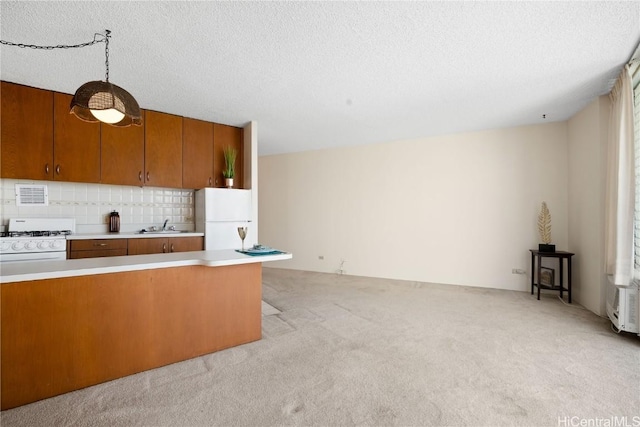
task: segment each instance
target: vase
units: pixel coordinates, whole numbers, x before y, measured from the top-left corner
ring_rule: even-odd
[[[231,188],[233,187],[233,183],[234,179],[232,178],[225,178],[225,184],[227,188]]]

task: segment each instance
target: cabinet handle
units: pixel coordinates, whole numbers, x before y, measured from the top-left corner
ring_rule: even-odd
[[[171,243],[170,252],[174,252],[174,245],[172,244]]]
[[[93,247],[94,246],[98,246],[103,247],[108,245],[105,243],[94,243]]]
[[[49,166],[48,162],[45,166],[45,171],[48,176],[49,173]]]
[[[142,181],[142,171],[139,171],[139,181]]]
[[[166,253],[166,243],[164,243],[163,246],[162,252],[165,253]]]
[[[146,174],[146,181],[150,181],[150,174],[148,171]]]
[[[212,184],[212,179],[213,178],[209,177],[209,186],[213,185]]]
[[[215,180],[215,184],[217,187],[218,183],[218,178],[216,178]]]
[[[57,165],[56,168],[56,174],[60,175],[58,174],[60,174],[60,165]]]

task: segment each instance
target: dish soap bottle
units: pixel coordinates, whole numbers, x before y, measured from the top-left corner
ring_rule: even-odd
[[[120,230],[120,218],[118,212],[115,211],[115,210],[110,213],[109,230],[111,232],[119,232]]]

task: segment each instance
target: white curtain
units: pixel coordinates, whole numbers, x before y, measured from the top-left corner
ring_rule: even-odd
[[[612,106],[609,127],[607,172],[605,245],[606,273],[613,276],[614,285],[629,286],[633,278],[634,244],[634,217],[635,193],[633,106],[633,97],[632,80],[628,65],[626,65],[616,82],[610,94],[610,98]]]

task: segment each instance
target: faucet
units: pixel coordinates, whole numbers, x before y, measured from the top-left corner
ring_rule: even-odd
[[[166,226],[169,220],[169,218],[167,218],[167,220],[166,218],[162,227],[162,231],[165,231],[166,230]]]

